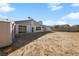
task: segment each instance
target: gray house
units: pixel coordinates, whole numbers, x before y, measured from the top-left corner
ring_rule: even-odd
[[[29,20],[25,20],[15,21],[16,26],[15,27],[16,34],[23,33],[27,33],[38,32],[51,31],[49,29],[50,27],[43,25],[41,21],[37,22],[31,18],[27,19]]]

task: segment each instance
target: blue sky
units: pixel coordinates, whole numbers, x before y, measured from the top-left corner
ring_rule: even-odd
[[[1,3],[0,6],[0,18],[2,18],[14,20],[23,20],[27,19],[28,15],[29,16],[36,20],[37,21],[43,21],[43,24],[48,25],[63,24],[69,24],[74,25],[75,24],[79,24],[79,4],[77,3]]]

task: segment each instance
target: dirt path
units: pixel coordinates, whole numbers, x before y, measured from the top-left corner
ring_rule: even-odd
[[[45,35],[40,37],[28,44],[24,46],[10,54],[8,55],[11,56],[13,55],[18,56],[28,56],[28,55],[32,56],[36,56],[39,55],[37,56],[43,55],[47,55],[45,56],[52,55],[79,55],[79,33],[75,32],[54,32],[56,33],[51,33],[45,34]]]

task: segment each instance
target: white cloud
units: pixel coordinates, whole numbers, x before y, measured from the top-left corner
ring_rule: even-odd
[[[67,22],[63,20],[59,20],[55,21],[51,20],[46,20],[42,22],[44,23],[42,24],[47,25],[60,25],[67,24]]]
[[[71,12],[73,13],[69,13],[68,15],[62,17],[61,19],[67,19],[74,20],[79,19],[79,12]]]
[[[60,25],[67,24],[67,22],[62,20],[60,20],[56,22],[58,23],[56,24]]]
[[[48,4],[48,8],[49,8],[54,11],[59,10],[63,8],[64,7],[59,4],[61,3],[53,3],[51,4],[52,3]]]
[[[45,25],[53,25],[54,24],[52,20],[44,20],[43,23]]]
[[[10,4],[6,3],[0,3],[0,12],[7,12],[12,11],[16,8],[11,7]]]
[[[74,3],[70,6],[76,7],[79,6],[79,3]]]

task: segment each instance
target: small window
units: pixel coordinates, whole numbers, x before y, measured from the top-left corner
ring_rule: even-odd
[[[41,30],[41,27],[36,27],[36,30]]]
[[[19,26],[19,33],[26,33],[26,26],[20,25]]]

